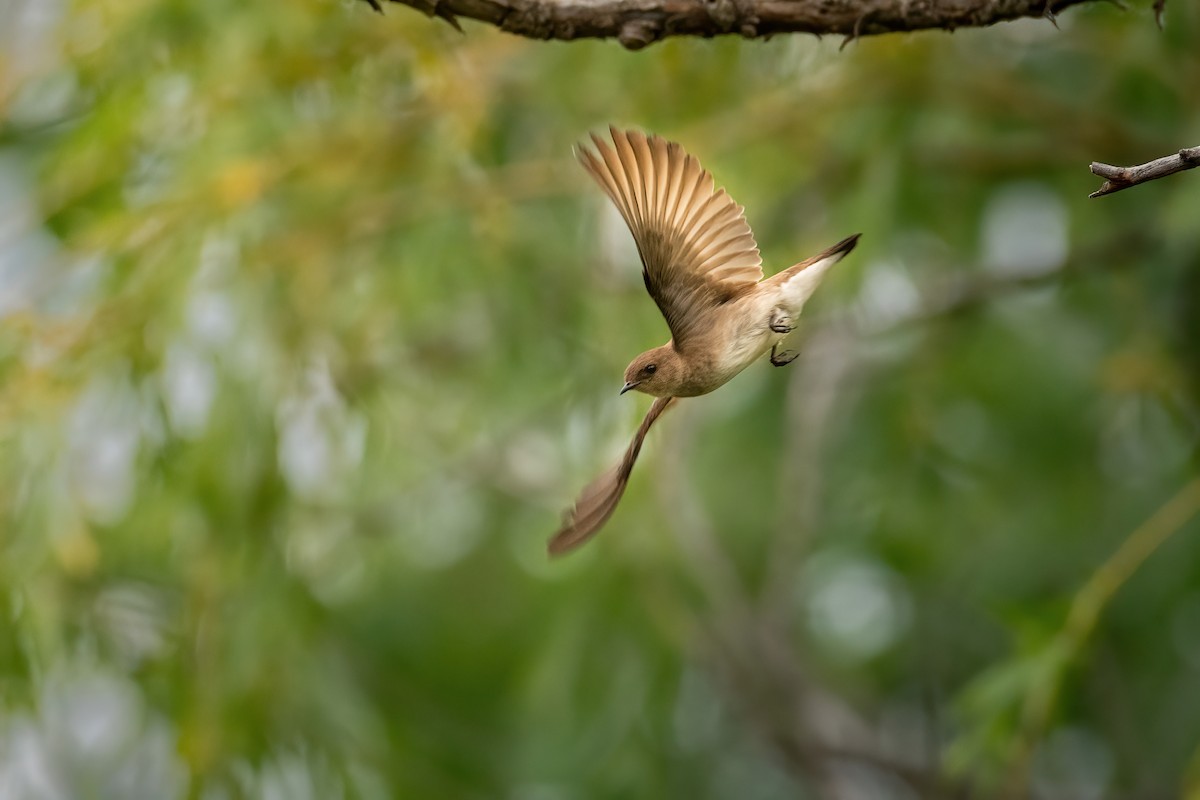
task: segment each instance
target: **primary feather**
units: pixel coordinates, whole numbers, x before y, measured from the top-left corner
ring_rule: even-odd
[[[715,190],[712,176],[678,144],[635,131],[621,131],[611,127],[612,145],[593,134],[594,150],[582,146],[576,151],[580,162],[610,198],[631,230],[643,263],[643,274],[647,289],[667,321],[678,349],[683,352],[696,332],[690,323],[703,317],[704,307],[725,303],[756,285],[763,277],[761,256],[742,209],[723,189]]]

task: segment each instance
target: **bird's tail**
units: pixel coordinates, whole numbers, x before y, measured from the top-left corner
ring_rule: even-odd
[[[814,292],[827,271],[854,249],[857,244],[861,234],[855,234],[844,239],[831,247],[780,272],[767,280],[782,287],[788,306],[798,311]]]

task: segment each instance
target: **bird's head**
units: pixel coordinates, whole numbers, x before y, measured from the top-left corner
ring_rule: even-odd
[[[685,373],[683,361],[670,343],[639,354],[628,366],[624,375],[625,384],[621,391],[622,394],[632,389],[657,397],[673,396],[677,394]]]

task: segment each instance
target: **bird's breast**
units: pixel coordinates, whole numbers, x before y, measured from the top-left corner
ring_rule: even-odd
[[[740,328],[735,335],[731,337],[721,360],[721,368],[732,377],[758,359],[778,341],[782,339],[782,335],[774,333],[764,321],[759,320],[757,324]]]
[[[727,308],[726,313],[713,321],[707,347],[692,360],[691,388],[698,394],[707,393],[725,383],[761,357],[776,343],[785,337],[770,330],[768,322],[772,303],[765,297],[753,297],[744,302]]]

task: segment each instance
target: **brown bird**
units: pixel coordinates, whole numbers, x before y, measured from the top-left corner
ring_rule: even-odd
[[[587,486],[547,547],[552,555],[562,554],[584,543],[602,527],[616,509],[649,428],[677,398],[703,395],[721,386],[770,350],[770,363],[782,367],[796,357],[780,345],[795,328],[802,309],[829,268],[856,247],[859,233],[764,280],[759,250],[740,206],[723,189],[715,190],[712,176],[678,144],[635,131],[611,129],[612,145],[593,134],[594,151],[585,145],[576,149],[578,160],[611,199],[630,229],[642,260],[644,285],[664,316],[671,333],[671,340],[636,357],[625,371],[622,394],[633,389],[656,397],[620,463]]]

